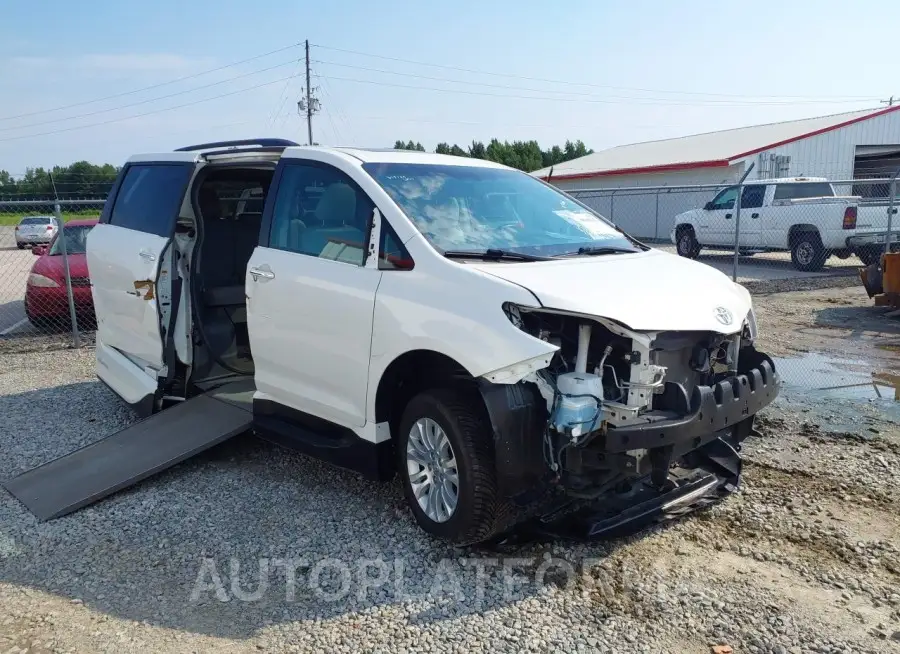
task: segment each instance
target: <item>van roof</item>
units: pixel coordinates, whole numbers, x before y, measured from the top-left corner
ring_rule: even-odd
[[[226,141],[190,146],[173,151],[157,153],[142,153],[133,155],[127,159],[128,163],[151,162],[198,162],[211,153],[226,155],[234,154],[251,161],[257,152],[260,157],[270,161],[274,158],[302,158],[305,152],[314,151],[324,151],[337,153],[346,158],[351,158],[364,163],[412,163],[436,165],[449,165],[491,168],[505,168],[500,164],[486,160],[408,150],[398,150],[387,148],[369,148],[338,146],[304,146],[280,139],[251,139],[240,141]]]

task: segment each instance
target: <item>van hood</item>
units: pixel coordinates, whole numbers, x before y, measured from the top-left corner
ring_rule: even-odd
[[[717,270],[707,265],[658,250],[653,249],[641,253],[585,256],[540,262],[479,262],[470,264],[483,272],[519,285],[531,291],[544,307],[615,320],[636,331],[711,331],[726,334],[739,332],[752,307],[752,300],[748,291]]]

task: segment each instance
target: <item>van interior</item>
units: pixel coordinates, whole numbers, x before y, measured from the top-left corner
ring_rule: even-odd
[[[237,375],[252,375],[254,370],[247,325],[245,282],[247,266],[259,239],[264,204],[274,172],[274,164],[259,163],[252,167],[229,164],[207,166],[197,174],[190,194],[192,211],[183,210],[176,227],[176,242],[182,258],[182,275],[187,277],[189,305],[192,317],[192,361],[191,380],[195,383]]]

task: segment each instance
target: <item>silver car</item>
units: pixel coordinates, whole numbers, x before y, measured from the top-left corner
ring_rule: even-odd
[[[31,246],[39,244],[49,244],[57,233],[58,229],[58,224],[55,216],[25,216],[15,228],[15,234],[16,244],[19,249],[23,249],[27,246]]]

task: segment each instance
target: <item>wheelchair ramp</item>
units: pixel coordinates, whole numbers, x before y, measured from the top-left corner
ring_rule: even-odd
[[[3,483],[4,487],[42,521],[60,517],[89,505],[171,467],[251,428],[252,420],[252,380],[243,380],[222,385],[204,394],[189,399],[76,451],[35,468]]]

